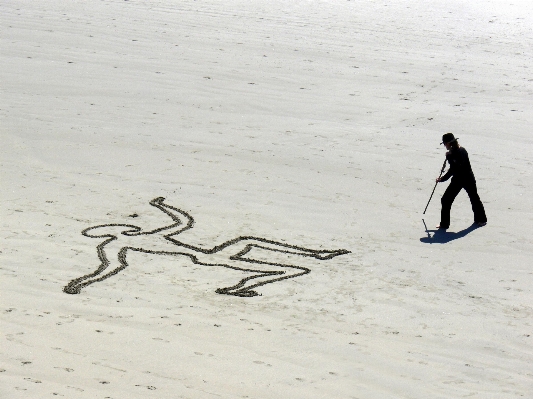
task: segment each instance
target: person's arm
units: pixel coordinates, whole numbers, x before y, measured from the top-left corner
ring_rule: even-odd
[[[452,168],[450,167],[446,174],[439,179],[437,180],[440,182],[444,182],[446,181],[453,175]]]
[[[437,182],[443,182],[448,180],[454,173],[454,163],[452,159],[451,160],[451,155],[449,151],[446,155],[446,158],[450,166],[448,170],[443,176],[438,179],[437,178]]]

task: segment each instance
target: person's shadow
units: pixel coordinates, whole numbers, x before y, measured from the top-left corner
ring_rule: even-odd
[[[480,226],[474,223],[470,226],[458,232],[453,232],[442,229],[428,230],[424,219],[422,219],[426,230],[427,236],[420,238],[420,241],[424,243],[435,244],[444,244],[449,242],[463,237],[475,230]],[[433,232],[433,235],[429,234]]]

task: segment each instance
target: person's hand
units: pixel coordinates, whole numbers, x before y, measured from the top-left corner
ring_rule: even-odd
[[[442,181],[441,178],[442,177],[438,177],[436,180],[437,183]]]

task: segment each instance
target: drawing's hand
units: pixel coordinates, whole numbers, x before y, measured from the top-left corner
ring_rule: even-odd
[[[166,199],[163,197],[158,197],[154,199],[150,202],[153,204],[160,204]]]

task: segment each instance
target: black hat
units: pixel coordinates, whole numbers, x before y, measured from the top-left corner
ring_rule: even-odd
[[[447,133],[442,136],[442,140],[441,144],[446,144],[451,143],[457,140],[459,138],[455,138],[453,134],[451,133]]]

